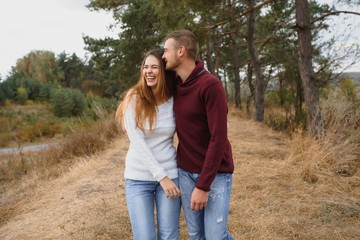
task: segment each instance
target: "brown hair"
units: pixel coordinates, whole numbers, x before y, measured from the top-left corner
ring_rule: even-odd
[[[135,117],[136,127],[137,127],[144,131],[144,127],[145,121],[149,121],[150,130],[153,130],[153,125],[155,121],[157,111],[156,106],[168,100],[173,94],[173,86],[175,77],[175,73],[171,71],[165,70],[165,63],[162,59],[163,49],[156,49],[150,51],[144,56],[141,67],[140,72],[140,77],[138,82],[125,93],[126,94],[123,100],[119,105],[116,112],[115,117],[118,123],[124,131],[124,114],[126,109],[129,105],[131,101],[135,99]],[[146,58],[151,55],[154,56],[159,60],[159,65],[160,69],[158,77],[158,81],[155,89],[151,89],[147,84],[143,72],[144,65]]]
[[[176,46],[175,45],[176,48],[180,47],[180,44],[184,46],[189,56],[195,60],[197,57],[199,50],[198,42],[197,41],[194,34],[191,31],[184,29],[172,32],[166,36],[165,40],[167,40],[171,38],[175,40]]]

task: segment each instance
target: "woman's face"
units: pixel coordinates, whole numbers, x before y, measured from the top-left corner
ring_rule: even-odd
[[[159,77],[160,69],[160,62],[155,56],[151,55],[149,55],[145,60],[143,68],[143,75],[146,81],[148,87],[155,88],[158,83],[160,76]]]

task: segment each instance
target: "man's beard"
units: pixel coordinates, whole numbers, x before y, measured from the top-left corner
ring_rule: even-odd
[[[180,64],[179,58],[176,56],[174,59],[174,63],[172,65],[168,65],[168,63],[167,61],[166,68],[168,70],[175,71],[176,69]]]

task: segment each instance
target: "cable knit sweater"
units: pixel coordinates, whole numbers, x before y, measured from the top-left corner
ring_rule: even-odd
[[[125,112],[125,128],[130,141],[130,145],[126,156],[125,171],[125,178],[134,180],[153,181],[159,181],[167,176],[171,179],[178,177],[178,173],[176,161],[176,150],[173,144],[173,138],[175,131],[175,119],[173,109],[173,98],[170,98],[168,101],[162,104],[157,107],[157,119],[153,126],[153,131],[150,131],[149,123],[147,121],[144,125],[145,132],[136,127],[134,105],[134,101],[130,103]]]

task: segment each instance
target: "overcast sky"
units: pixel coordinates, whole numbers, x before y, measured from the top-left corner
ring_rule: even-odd
[[[84,59],[86,53],[82,36],[85,35],[96,38],[102,38],[106,36],[111,36],[115,37],[116,33],[109,31],[108,27],[113,21],[111,13],[101,12],[93,12],[84,6],[88,4],[89,0],[0,0],[0,73],[3,79],[7,76],[12,66],[15,66],[17,60],[23,57],[33,50],[48,50],[58,54],[64,51],[69,54],[76,53],[79,57]],[[345,31],[347,29],[353,29],[350,43],[355,42],[360,45],[360,30],[355,31],[356,26],[360,27],[360,16],[349,16],[347,22],[338,21],[334,22],[333,32]],[[360,60],[358,64],[347,71],[360,71]],[[319,0],[319,2],[325,2],[331,4],[334,0]]]
[[[75,53],[81,58],[85,58],[83,35],[87,35],[96,38],[102,38],[106,36],[116,36],[116,34],[108,30],[108,26],[114,22],[111,13],[92,11],[85,7],[89,2],[89,0],[0,0],[0,73],[3,79],[11,69],[11,66],[15,66],[17,60],[26,55],[33,50],[48,50],[58,54],[64,51],[69,54]]]

